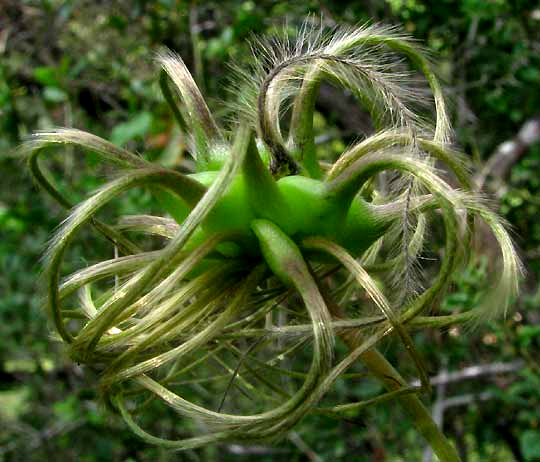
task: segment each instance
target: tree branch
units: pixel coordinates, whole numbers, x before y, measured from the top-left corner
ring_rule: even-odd
[[[488,177],[492,177],[500,182],[508,176],[512,168],[526,152],[531,145],[540,141],[540,117],[536,117],[525,122],[515,137],[500,144],[495,151],[489,158],[481,172],[475,176],[474,182],[477,186],[479,191],[484,187]],[[496,187],[496,194],[499,198],[503,195],[506,188]]]
[[[523,360],[519,359],[508,363],[498,362],[487,364],[470,366],[458,371],[449,373],[445,371],[431,378],[429,382],[433,385],[447,384],[477,378],[484,375],[492,375],[515,372],[522,368],[525,364]],[[416,380],[411,383],[412,386],[419,386],[420,382]]]

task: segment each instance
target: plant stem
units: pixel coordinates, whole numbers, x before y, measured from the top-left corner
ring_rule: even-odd
[[[429,412],[416,394],[405,394],[395,398],[412,421],[419,432],[427,441],[441,462],[459,462],[460,458],[455,448],[436,425]],[[360,359],[363,363],[380,381],[388,391],[394,391],[400,388],[409,386],[402,377],[376,348],[367,351],[360,356]],[[358,344],[358,340],[349,343],[346,339],[345,341],[352,350]],[[349,337],[358,339],[357,335],[353,337],[349,333]]]
[[[409,417],[416,428],[429,444],[441,462],[459,462],[460,458],[455,448],[436,425],[429,412],[416,394],[408,393],[395,398]],[[366,367],[383,385],[390,392],[410,386],[399,373],[376,348],[371,348],[359,356],[360,360]],[[357,330],[346,329],[338,333],[351,351],[359,347],[363,342],[363,338]],[[329,298],[326,289],[321,292],[334,319],[339,320],[345,319],[343,310]]]

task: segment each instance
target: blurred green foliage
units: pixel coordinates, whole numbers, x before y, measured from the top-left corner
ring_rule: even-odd
[[[62,125],[85,129],[168,165],[176,165],[186,147],[184,135],[176,126],[158,92],[157,71],[151,56],[163,46],[178,51],[209,98],[214,113],[227,115],[219,101],[227,99],[228,64],[249,59],[248,37],[286,25],[293,30],[309,13],[329,24],[377,21],[399,25],[432,51],[454,108],[453,117],[458,143],[479,167],[501,142],[513,137],[523,123],[540,112],[540,8],[535,0],[441,0],[383,0],[336,2],[215,1],[147,0],[99,2],[84,0],[5,0],[0,5],[0,153],[1,159],[0,236],[0,461],[60,460],[64,461],[273,460],[347,460],[400,461],[421,460],[424,446],[405,418],[397,418],[398,410],[380,404],[344,421],[311,416],[298,427],[296,436],[274,446],[263,444],[256,448],[228,445],[179,454],[143,445],[118,419],[96,405],[98,399],[93,372],[71,364],[49,334],[38,288],[40,259],[51,231],[66,215],[56,204],[37,192],[14,149],[24,136],[38,129]],[[468,365],[523,359],[520,371],[447,385],[446,396],[490,391],[491,399],[448,409],[444,418],[445,432],[455,439],[465,461],[540,461],[540,391],[538,355],[540,348],[540,293],[536,283],[540,267],[539,177],[540,147],[536,145],[513,167],[499,208],[512,225],[529,271],[524,292],[507,318],[476,330],[421,333],[417,339],[434,375],[442,368],[456,371]],[[50,173],[75,200],[97,187],[107,172],[92,156],[79,156],[51,151],[48,162]],[[489,284],[487,259],[475,259],[466,273],[455,276],[455,292],[441,303],[442,309],[473,306]],[[150,420],[144,423],[156,433],[180,435],[196,431],[172,413],[157,406]],[[373,381],[338,381],[333,399],[342,403],[378,392]],[[73,259],[89,259],[112,253],[106,241],[93,241],[76,246]],[[339,129],[339,115],[321,107],[316,124],[323,136]],[[126,210],[150,211],[152,204],[148,196],[131,194],[119,206]],[[335,154],[344,146],[331,138],[321,149]],[[388,354],[394,364],[400,364],[400,354],[388,343]]]

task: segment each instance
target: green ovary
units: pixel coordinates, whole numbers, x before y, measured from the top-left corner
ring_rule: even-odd
[[[192,248],[212,234],[222,232],[234,232],[239,236],[232,241],[219,245],[218,250],[224,257],[238,257],[242,255],[261,256],[259,244],[252,230],[252,224],[254,220],[263,218],[271,221],[298,244],[304,238],[310,236],[320,236],[329,238],[346,248],[352,255],[358,256],[384,234],[392,220],[379,214],[376,208],[358,196],[351,201],[338,197],[328,196],[325,182],[298,175],[283,177],[276,182],[280,197],[280,207],[272,207],[272,198],[261,202],[267,206],[257,211],[249,195],[259,193],[248,189],[244,177],[241,173],[234,179],[228,190],[218,202],[186,247]],[[167,192],[159,191],[156,196],[163,206],[175,220],[181,223],[189,213],[189,209],[175,196]],[[208,188],[218,175],[218,171],[207,171],[188,175]]]

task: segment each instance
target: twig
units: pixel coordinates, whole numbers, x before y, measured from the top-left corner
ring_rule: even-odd
[[[447,408],[468,405],[473,403],[473,402],[490,400],[490,399],[494,398],[494,394],[490,391],[486,391],[476,394],[473,393],[469,394],[460,395],[448,398],[441,402],[442,407],[444,412]]]
[[[514,372],[520,369],[524,366],[524,360],[516,360],[508,363],[499,362],[488,364],[471,366],[455,372],[449,373],[444,371],[431,378],[430,381],[431,385],[447,384],[475,378],[485,375],[491,375]],[[410,384],[413,386],[419,386],[420,382],[416,380]]]
[[[283,449],[274,448],[263,446],[245,446],[237,444],[230,444],[225,446],[228,452],[239,456],[258,455],[265,455],[282,453],[289,452]]]
[[[296,431],[292,431],[288,434],[288,438],[310,461],[317,462],[323,462],[323,459],[320,458],[305,442]]]
[[[540,117],[530,119],[524,123],[515,137],[500,144],[495,151],[489,158],[481,172],[473,179],[479,191],[483,188],[489,175],[497,180],[502,181],[508,176],[512,167],[526,152],[531,145],[540,141]],[[496,195],[500,198],[504,193],[506,188],[497,187]]]
[[[430,379],[431,385],[437,385],[437,396],[432,411],[433,419],[439,428],[443,427],[445,410],[451,407],[468,405],[476,401],[485,401],[493,398],[494,394],[489,391],[476,394],[466,394],[445,398],[446,386],[451,383],[481,377],[479,376],[514,372],[522,368],[524,364],[524,360],[518,360],[508,363],[499,362],[490,364],[472,366],[449,374],[445,366],[440,373]],[[431,448],[428,446],[424,451],[422,462],[431,462],[433,455]],[[412,383],[413,386],[419,386],[420,382],[417,380]]]

